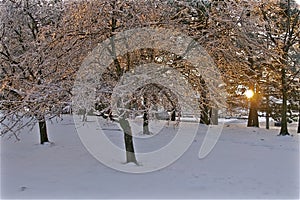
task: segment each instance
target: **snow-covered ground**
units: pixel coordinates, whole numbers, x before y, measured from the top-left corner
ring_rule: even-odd
[[[13,139],[1,138],[1,199],[17,198],[22,199],[27,198],[34,199],[70,199],[113,198],[117,199],[126,198],[170,198],[225,199],[244,199],[248,198],[255,199],[261,198],[268,199],[278,198],[283,199],[299,199],[299,137],[296,133],[296,123],[290,124],[290,132],[295,136],[291,137],[278,137],[279,127],[271,127],[270,131],[263,128],[246,128],[246,121],[230,119],[226,121],[221,137],[215,147],[209,155],[203,159],[198,158],[199,149],[203,141],[207,129],[204,125],[200,126],[197,135],[189,149],[184,153],[182,157],[169,166],[158,171],[148,173],[136,174],[125,173],[107,167],[91,156],[82,144],[76,131],[73,120],[70,116],[65,116],[63,120],[58,122],[48,123],[49,138],[55,143],[44,145],[38,145],[39,138],[36,129],[31,131],[25,129],[21,135],[21,141],[17,142]],[[172,125],[164,130],[157,139],[138,138],[134,141],[137,152],[148,151],[165,144],[173,137]],[[106,134],[117,144],[122,144],[123,138],[122,132],[116,129]],[[183,122],[186,126],[190,122]]]

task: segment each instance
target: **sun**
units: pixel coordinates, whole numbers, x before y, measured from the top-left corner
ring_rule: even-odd
[[[249,89],[250,90],[246,90],[245,94],[248,99],[252,98],[254,95],[254,94],[253,90]]]

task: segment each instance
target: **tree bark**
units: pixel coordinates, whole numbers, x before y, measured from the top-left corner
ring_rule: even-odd
[[[124,134],[124,138],[126,154],[126,163],[128,163],[132,162],[136,164],[138,164],[137,160],[136,159],[134,147],[133,143],[133,139],[130,125],[127,119],[125,118],[121,118],[119,122],[120,122],[120,125],[123,130]]]
[[[38,125],[39,123],[40,140],[40,144],[45,144],[43,143],[49,142],[48,136],[47,133],[47,129],[46,122],[44,118],[44,117],[40,119],[39,120]]]
[[[299,108],[298,121],[298,126],[297,133],[300,133],[300,106],[299,104]]]
[[[270,124],[269,126],[270,122],[270,115],[268,110],[267,109],[266,116],[266,129],[269,129]]]
[[[270,123],[270,99],[269,101],[270,98],[268,93],[266,97],[267,98],[267,102],[266,107],[267,105],[266,112],[266,129],[269,129]]]
[[[143,134],[150,135],[149,126],[149,118],[147,110],[145,110],[143,116]]]
[[[286,72],[289,65],[288,60],[288,54],[292,45],[294,39],[293,38],[295,33],[297,33],[297,28],[294,27],[299,19],[300,18],[296,17],[293,22],[292,18],[291,1],[287,0],[286,9],[285,11],[287,19],[287,22],[285,22],[286,36],[284,40],[284,45],[282,49],[284,54],[283,55],[281,59],[282,68],[281,69],[282,92],[282,97],[283,101],[282,103],[281,124],[281,129],[279,135],[285,136],[286,135],[290,135],[288,131],[287,124],[287,110],[288,88],[287,77]]]
[[[201,95],[202,99],[200,103],[202,104],[202,108],[201,108],[202,110],[200,118],[200,123],[203,124],[209,125],[210,123],[210,117],[209,113],[210,107],[209,109],[208,102],[209,104],[207,97],[207,89],[206,84],[203,78],[200,79],[201,87]]]
[[[281,121],[281,127],[279,135],[286,136],[284,135],[289,135],[288,129],[287,126],[287,91],[286,74],[286,69],[283,67],[281,71],[282,89],[282,104]]]
[[[251,107],[250,105],[250,109],[248,119],[247,127],[259,127],[258,115],[257,110],[255,107]]]
[[[218,125],[218,109],[216,108],[211,108],[210,115],[210,117],[211,121],[210,119],[211,123],[209,124],[214,125]]]
[[[143,134],[150,135],[149,126],[149,121],[148,108],[147,110],[148,103],[147,98],[144,94],[143,98],[144,108],[145,108],[143,116]]]
[[[247,127],[259,127],[258,112],[258,94],[256,92],[254,86],[253,88],[249,88],[254,91],[254,94],[252,98],[250,98],[250,105],[248,119]]]
[[[176,112],[174,107],[171,112],[171,121],[175,121],[176,119]]]
[[[117,2],[118,1],[114,0],[111,3],[112,9],[113,9],[111,21],[111,35],[110,39],[111,51],[111,55],[113,59],[114,64],[116,68],[117,76],[116,78],[118,79],[123,75],[123,71],[121,67],[120,63],[117,57],[116,50],[115,41],[115,37],[114,35],[118,28],[117,23],[116,14],[117,16],[116,9],[115,11]],[[126,152],[126,163],[133,162],[137,164],[138,164],[135,155],[132,134],[130,125],[127,119],[126,118],[122,118],[119,120],[120,124],[120,125],[124,132],[124,140]],[[128,63],[129,61],[129,56],[127,61]]]
[[[112,13],[111,24],[111,35],[110,39],[111,49],[111,55],[113,59],[114,64],[116,68],[117,76],[119,79],[122,76],[123,72],[121,68],[120,64],[117,58],[116,52],[115,41],[115,37],[114,35],[117,30],[118,26],[117,28],[116,9],[115,11],[117,2],[114,0],[111,3],[112,9],[113,9]]]
[[[257,105],[256,105],[257,103],[255,99],[251,99],[250,101],[250,105],[248,119],[247,127],[259,127],[259,122],[258,118]]]
[[[201,113],[200,119],[200,123],[203,124],[209,125],[210,123],[209,110],[208,106],[204,105],[203,107],[204,107]]]

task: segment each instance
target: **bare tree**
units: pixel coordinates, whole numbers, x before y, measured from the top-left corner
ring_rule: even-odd
[[[184,46],[186,52],[179,55],[167,50],[159,50],[164,44],[157,43],[152,49],[129,49],[125,55],[118,55],[116,35],[130,29],[147,27],[152,28],[171,28],[175,31],[183,31],[186,27],[195,26],[195,22],[185,24],[185,17],[190,18],[190,12],[203,13],[201,9],[195,10],[187,4],[182,7],[173,6],[169,2],[154,1],[68,1],[64,2],[54,1],[41,1],[22,0],[13,2],[6,1],[2,3],[3,13],[3,25],[1,41],[1,53],[3,77],[1,91],[1,110],[4,114],[1,123],[7,125],[3,133],[11,131],[15,132],[16,124],[22,123],[22,117],[30,117],[40,123],[41,134],[46,132],[46,120],[61,113],[61,105],[65,102],[70,100],[74,79],[93,75],[94,70],[78,71],[79,67],[92,50],[108,38],[109,42],[106,48],[108,55],[112,61],[98,79],[102,83],[96,86],[97,99],[90,99],[91,103],[87,102],[82,97],[78,111],[82,108],[86,120],[87,114],[95,111],[96,107],[108,113],[109,118],[114,119],[111,104],[115,87],[125,75],[138,66],[151,63],[162,65],[169,67],[160,74],[155,74],[157,79],[163,75],[167,76],[168,70],[172,69],[177,71],[182,77],[168,77],[176,83],[180,80],[183,85],[190,85],[191,89],[187,90],[181,89],[182,93],[195,92],[191,99],[198,99],[196,103],[189,99],[186,106],[197,106],[193,113],[206,106],[213,106],[213,102],[217,97],[210,96],[203,85],[210,85],[213,90],[218,91],[218,88],[211,84],[218,73],[205,71],[207,65],[203,62],[203,73],[211,74],[211,80],[204,80],[203,75],[184,57],[193,52],[193,42],[188,46]],[[161,104],[167,109],[180,113],[179,100],[164,87],[158,86],[158,84],[145,84],[134,92],[135,96],[145,97],[152,100],[152,104]],[[124,132],[124,141],[127,154],[127,162],[137,162],[134,151],[132,132],[127,119],[130,103],[137,103],[131,95],[123,104],[123,112],[118,113],[118,120]],[[175,15],[185,6],[189,8],[188,12],[183,15]],[[44,134],[41,138],[41,143],[46,142],[47,138]],[[193,35],[195,29],[188,29],[189,35]],[[151,96],[157,93],[161,93],[156,99]],[[154,76],[151,70],[148,76]],[[18,21],[11,22],[10,18]],[[52,14],[46,14],[46,10]],[[162,39],[165,34],[161,33]],[[207,102],[201,101],[206,98]],[[146,107],[151,104],[145,103]],[[146,43],[148,38],[144,38]],[[181,86],[177,85],[179,90]],[[133,40],[126,43],[134,42]]]
[[[199,93],[204,89],[201,80],[201,76],[195,67],[184,58],[185,55],[177,55],[173,52],[160,50],[163,44],[154,48],[150,49],[145,48],[136,50],[129,48],[130,44],[135,42],[126,39],[129,50],[125,55],[117,55],[118,49],[116,43],[120,43],[120,38],[116,39],[115,35],[129,29],[145,27],[157,28],[161,27],[168,28],[177,23],[180,18],[174,18],[176,11],[171,5],[165,2],[155,1],[150,1],[140,2],[132,1],[124,2],[116,1],[104,2],[86,1],[78,3],[73,2],[75,10],[70,9],[70,16],[74,13],[72,18],[76,19],[82,27],[79,29],[89,30],[89,26],[95,26],[89,23],[90,18],[85,16],[91,15],[97,17],[96,13],[102,14],[98,21],[101,21],[105,37],[109,38],[109,44],[106,48],[112,61],[102,74],[101,77],[97,78],[101,82],[97,86],[95,102],[91,102],[89,105],[96,104],[98,109],[103,113],[107,112],[106,115],[111,113],[119,118],[114,120],[124,123],[121,126],[124,132],[125,148],[133,154],[127,157],[127,162],[136,162],[134,156],[133,140],[131,134],[130,128],[125,128],[128,124],[127,119],[121,116],[127,116],[133,111],[131,105],[139,102],[134,100],[134,95],[129,95],[122,104],[124,111],[116,114],[111,107],[112,95],[119,81],[128,73],[140,65],[152,63],[168,66],[177,70],[192,87],[191,91],[195,91],[199,96],[204,97]],[[153,103],[158,104],[159,99],[169,103],[165,103],[166,107],[173,104],[172,110],[179,108],[175,98],[166,93],[158,98],[153,98],[155,93],[159,91],[163,93],[163,87],[156,87],[157,84],[148,84],[133,92],[137,98],[139,96],[144,98],[144,116],[145,120],[144,127],[147,128],[148,106]],[[88,66],[83,76],[92,77],[94,73]],[[179,31],[184,30],[185,24],[171,28]],[[202,103],[198,102],[198,109],[209,103]],[[93,106],[91,106],[84,110],[94,110]],[[69,21],[70,27],[75,23]],[[150,38],[145,38],[146,44]],[[189,49],[185,52],[188,56]],[[89,35],[92,31],[86,31]],[[98,11],[101,6],[102,12]],[[186,47],[192,49],[192,47]],[[96,79],[90,78],[92,80]]]
[[[296,71],[295,59],[291,56],[297,54],[297,50],[296,46],[299,42],[299,12],[294,1],[267,1],[269,2],[225,0],[226,1],[210,1],[208,12],[208,19],[207,24],[201,32],[196,32],[197,37],[214,58],[219,68],[223,73],[224,80],[227,84],[227,90],[231,95],[229,99],[231,106],[247,106],[247,103],[240,103],[246,100],[242,95],[243,93],[238,87],[243,86],[254,91],[254,97],[250,99],[250,111],[248,121],[248,126],[258,126],[258,119],[257,110],[262,109],[261,104],[263,99],[267,99],[267,104],[266,109],[269,116],[270,112],[270,96],[280,96],[283,101],[281,111],[281,135],[288,134],[287,129],[287,100],[289,92],[292,88],[288,81],[298,76],[299,67]],[[280,81],[281,90],[277,91],[279,79]]]
[[[122,2],[120,1],[83,1],[79,2],[72,2],[70,5],[67,16],[71,16],[66,20],[68,24],[67,28],[70,30],[64,30],[64,32],[73,32],[71,37],[80,38],[86,42],[90,40],[92,44],[96,44],[109,37],[110,43],[108,49],[113,62],[101,78],[103,84],[98,86],[98,99],[95,103],[102,113],[111,113],[110,103],[111,95],[115,86],[123,75],[125,73],[134,67],[133,63],[138,59],[133,59],[134,53],[128,54],[121,58],[117,57],[114,34],[128,29],[146,26],[159,26],[161,22],[161,15],[157,7],[164,9],[165,5],[158,1],[137,2],[133,1]],[[119,115],[119,122],[124,132],[124,141],[127,152],[131,152],[127,156],[127,162],[136,162],[136,159],[134,155],[134,147],[130,127],[126,128],[129,124],[126,118]],[[82,47],[84,51],[91,50],[93,45]],[[89,108],[85,111],[93,110],[95,108]],[[81,34],[80,29],[85,32]]]
[[[2,116],[0,121],[3,127],[1,134],[3,135],[9,132],[14,134],[18,140],[16,132],[25,126],[31,125],[38,121],[40,132],[40,143],[48,142],[46,124],[46,120],[60,113],[60,106],[68,94],[61,85],[64,78],[68,74],[64,70],[57,68],[55,58],[51,53],[52,44],[51,42],[62,16],[63,7],[62,2],[56,1],[42,1],[21,0],[19,1],[1,1],[1,45],[0,49],[1,59],[1,107]]]
[[[271,60],[280,71],[282,105],[281,112],[281,129],[279,135],[289,135],[287,124],[287,104],[289,91],[291,91],[290,79],[294,77],[299,73],[299,65],[295,71],[294,65],[295,61],[292,57],[291,54],[297,44],[299,44],[300,24],[300,18],[299,20],[300,11],[297,7],[295,1],[291,0],[284,0],[280,1],[273,1],[268,4],[264,3],[261,3],[260,8],[262,19],[265,25],[265,32],[267,35],[270,42],[269,50],[270,62]],[[278,17],[274,17],[275,14]]]

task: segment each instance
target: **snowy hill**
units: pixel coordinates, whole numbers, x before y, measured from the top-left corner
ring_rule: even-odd
[[[227,120],[220,138],[215,147],[209,155],[203,159],[198,159],[198,152],[205,135],[207,127],[201,124],[193,143],[180,159],[169,166],[154,172],[139,174],[125,173],[108,168],[91,156],[82,144],[76,132],[73,120],[70,116],[65,116],[62,121],[49,123],[49,137],[53,144],[43,145],[38,144],[39,139],[36,131],[23,130],[20,143],[6,137],[1,138],[1,199],[15,198],[60,199],[66,198],[70,199],[111,198],[189,198],[205,199],[212,198],[230,199],[237,198],[242,199],[249,198],[253,199],[262,198],[266,199],[277,198],[299,199],[299,135],[295,134],[295,125],[291,125],[290,130],[294,137],[278,137],[278,128],[272,127],[270,131],[263,128],[246,128],[245,120]],[[172,131],[163,131],[158,139],[153,138],[154,143],[144,138],[136,138],[135,143],[136,150],[140,152],[149,151],[164,144],[173,137]],[[115,144],[122,146],[123,137],[122,132],[117,129],[108,135]],[[165,130],[172,130],[172,125]]]

